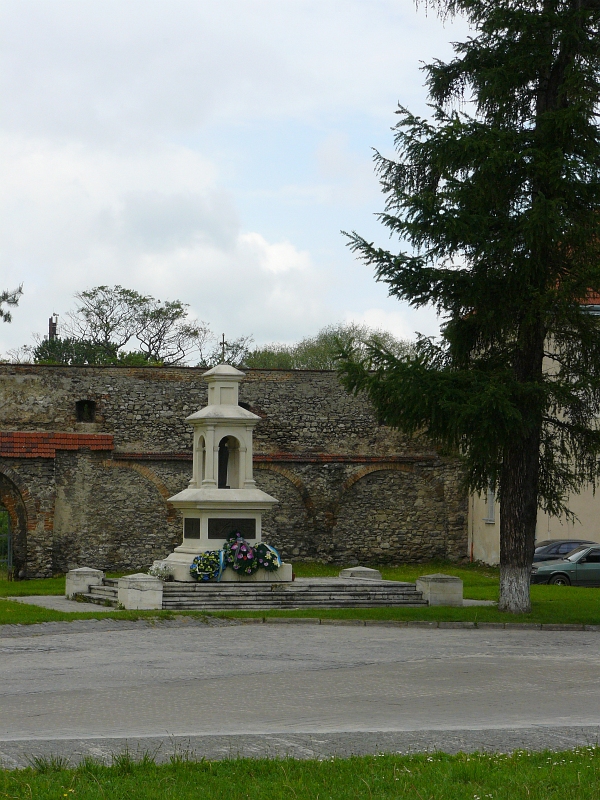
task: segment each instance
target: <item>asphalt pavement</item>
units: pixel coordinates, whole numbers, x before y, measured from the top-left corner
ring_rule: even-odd
[[[323,757],[355,753],[476,750],[561,749],[600,740],[600,632],[472,629],[461,630],[313,625],[249,625],[181,619],[158,623],[99,620],[26,626],[4,626],[0,631],[0,764],[22,766],[34,755],[64,755],[74,762],[88,754],[105,760],[127,748],[131,753],[154,752],[160,761],[175,752],[195,757],[220,758],[236,755]]]

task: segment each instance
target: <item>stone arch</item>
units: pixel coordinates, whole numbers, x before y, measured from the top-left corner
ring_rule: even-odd
[[[314,504],[306,486],[302,480],[290,470],[280,465],[266,462],[262,463],[254,464],[254,469],[267,470],[281,475],[286,478],[297,488],[302,500],[304,506],[308,514],[314,515]]]
[[[29,493],[27,486],[19,474],[11,468],[3,465],[0,468],[0,503],[8,512],[11,526],[14,574],[18,577],[24,577],[27,567],[27,534],[29,530],[35,530],[37,515],[36,506]]]
[[[163,499],[167,508],[167,520],[173,523],[178,517],[178,513],[174,506],[168,502],[168,498],[173,494],[160,479],[154,471],[143,465],[135,462],[127,461],[104,460],[101,465],[106,468],[122,468],[132,470],[136,472],[151,482]]]
[[[351,475],[345,482],[335,504],[336,519],[332,532],[333,545],[332,556],[335,561],[351,563],[381,563],[416,562],[446,557],[447,523],[443,484],[433,467],[401,463],[367,465]]]
[[[284,558],[314,557],[316,552],[316,544],[314,540],[314,506],[308,491],[302,480],[290,470],[277,464],[269,463],[254,463],[258,487],[279,500],[279,504],[270,512],[263,517],[263,534],[265,541],[276,547]]]

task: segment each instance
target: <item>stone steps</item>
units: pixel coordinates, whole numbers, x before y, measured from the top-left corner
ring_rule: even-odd
[[[300,580],[287,584],[249,583],[212,584],[166,583],[163,590],[163,609],[231,610],[252,610],[314,608],[363,608],[401,606],[426,606],[421,593],[416,591],[414,584],[380,581],[310,579]]]
[[[103,585],[95,586],[91,586],[89,592],[82,595],[88,602],[99,605],[117,607],[118,605],[118,592],[117,581],[112,579],[104,579]]]
[[[279,609],[284,610],[319,608],[370,608],[403,606],[412,607],[428,606],[413,584],[389,581],[377,581],[354,579],[299,579],[291,583],[204,583],[172,582],[163,584],[163,610],[201,610],[210,611]],[[118,580],[104,578],[103,584],[91,587],[89,593],[81,595],[89,602],[105,606],[118,607]]]

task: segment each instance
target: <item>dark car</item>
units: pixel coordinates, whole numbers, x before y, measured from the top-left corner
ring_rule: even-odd
[[[581,545],[587,544],[588,545],[595,544],[595,542],[589,540],[571,539],[557,539],[555,540],[546,540],[535,543],[535,547],[533,563],[560,559],[564,559],[568,554]]]
[[[532,565],[530,580],[532,584],[568,585],[587,586],[600,586],[600,545],[596,542],[594,546],[582,545],[570,553],[565,559],[543,562]]]

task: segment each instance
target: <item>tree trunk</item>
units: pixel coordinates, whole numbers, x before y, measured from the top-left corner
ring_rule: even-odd
[[[527,613],[531,611],[530,593],[529,589],[531,567],[533,558],[536,526],[539,473],[539,431],[507,447],[504,454],[501,478],[500,551],[500,585],[499,610],[514,613]]]

